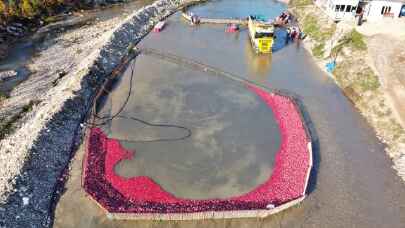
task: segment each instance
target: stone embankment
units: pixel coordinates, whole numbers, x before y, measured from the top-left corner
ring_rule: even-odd
[[[128,55],[131,48],[143,38],[157,22],[175,12],[183,5],[201,1],[199,0],[186,0],[182,1],[168,0],[160,0],[132,14],[121,22],[115,20],[116,28],[109,30],[112,26],[99,25],[86,31],[90,34],[81,34],[87,30],[83,30],[76,34],[66,35],[71,38],[68,43],[75,43],[84,35],[90,42],[83,45],[53,45],[49,48],[54,50],[45,52],[36,60],[43,65],[32,66],[42,73],[23,83],[23,89],[17,90],[14,101],[25,100],[34,98],[37,102],[33,103],[27,111],[20,126],[14,132],[0,142],[0,208],[0,226],[13,227],[48,227],[52,225],[53,208],[60,189],[55,187],[63,181],[63,175],[71,158],[72,153],[80,143],[87,112],[91,106],[93,97],[101,84],[107,79],[109,74],[118,66],[123,58]],[[48,42],[59,42],[57,38]],[[66,52],[64,48],[75,51]],[[39,81],[41,85],[31,80]],[[67,42],[63,38],[60,42]],[[72,54],[66,58],[65,54]]]
[[[375,66],[377,61],[373,61],[383,56],[390,60],[391,65],[400,65],[401,58],[390,58],[388,53],[392,49],[378,48],[378,58],[375,54],[373,43],[374,38],[365,36],[359,32],[354,22],[342,22],[336,23],[331,20],[317,7],[311,1],[305,0],[294,0],[290,2],[290,10],[297,16],[300,25],[303,30],[308,36],[304,41],[304,45],[314,57],[319,66],[326,71],[326,64],[336,61],[336,68],[332,71],[327,72],[337,83],[342,89],[345,94],[354,104],[374,129],[379,139],[386,144],[386,152],[393,161],[393,166],[397,171],[399,176],[405,181],[405,131],[398,116],[395,111],[399,110],[405,106],[405,101],[391,102],[387,93],[388,89],[383,86],[391,74],[383,74],[379,65]],[[398,43],[403,41],[405,38],[397,38]]]

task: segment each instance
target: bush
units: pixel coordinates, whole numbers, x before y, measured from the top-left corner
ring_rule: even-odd
[[[354,29],[349,33],[350,41],[351,39],[351,44],[355,49],[362,50],[366,50],[367,48],[367,46],[364,40],[363,35],[358,32]]]
[[[18,4],[14,1],[16,0],[9,0],[7,9],[6,16],[14,17],[15,16],[19,17],[20,15],[20,11],[18,7]]]
[[[35,10],[32,6],[30,2],[30,0],[22,0],[21,4],[22,16],[27,18],[31,18],[32,17],[36,14]]]
[[[325,43],[323,42],[313,47],[312,50],[313,55],[318,58],[322,58],[324,54]]]
[[[339,41],[337,45],[333,48],[332,52],[336,52],[337,53],[345,46],[350,46],[355,49],[360,50],[366,50],[367,48],[367,46],[364,40],[363,35],[358,32],[354,29],[352,31],[348,33],[340,40]]]
[[[367,66],[363,67],[365,63],[362,61],[352,62],[354,61],[343,61],[337,65],[335,70],[333,73],[337,80],[339,84],[343,87],[351,86],[357,93],[362,94],[368,91],[374,91],[378,89],[381,85],[378,77],[371,68]]]
[[[290,6],[294,6],[296,7],[310,5],[314,2],[311,0],[291,0],[289,4]]]
[[[319,25],[315,16],[309,15],[304,18],[303,25],[303,31],[313,39],[319,42],[323,42],[331,38],[335,32],[336,30],[336,25],[334,24],[327,28],[321,28]]]
[[[78,0],[71,1],[63,0],[0,0],[0,20],[3,20],[7,22],[20,18],[29,18],[29,19],[40,16],[43,14],[47,15],[51,15],[55,13],[55,10],[59,9],[59,6],[64,5],[68,5],[77,6],[86,1]]]
[[[4,93],[0,91],[0,102],[1,102],[9,97]]]
[[[1,0],[0,1],[0,16],[5,14],[6,10],[6,6],[4,2]]]
[[[375,75],[371,68],[368,67],[363,70],[364,71],[359,72],[357,77],[359,86],[363,93],[364,92],[369,91],[373,91],[379,88],[380,87],[380,83],[377,75]]]
[[[304,18],[303,25],[304,23],[303,31],[308,35],[316,40],[320,37],[320,28],[315,17],[313,16],[308,16]]]

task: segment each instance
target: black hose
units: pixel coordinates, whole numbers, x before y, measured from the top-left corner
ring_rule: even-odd
[[[115,117],[117,118],[128,119],[139,122],[145,125],[153,127],[175,128],[179,129],[184,130],[187,132],[184,136],[176,138],[163,138],[148,140],[124,140],[118,139],[118,140],[126,142],[139,143],[160,142],[179,141],[184,140],[192,136],[192,132],[189,128],[182,126],[171,124],[156,124],[150,123],[146,121],[135,117],[117,116]]]
[[[95,123],[88,124],[94,127],[95,126],[102,126],[106,124],[116,118],[124,109],[128,103],[132,92],[132,84],[134,75],[135,63],[135,58],[131,64],[131,74],[130,79],[129,90],[127,95],[123,104],[117,112],[111,116],[100,116],[96,113],[93,114],[93,117],[100,120],[104,120],[102,121],[104,122],[95,124]],[[110,91],[106,91],[108,95],[110,92]]]
[[[104,122],[98,123],[87,123],[85,124],[92,127],[103,126],[110,122],[116,118],[127,119],[139,122],[145,125],[155,127],[175,128],[184,130],[187,132],[184,136],[176,138],[161,138],[150,140],[119,140],[122,141],[137,143],[160,142],[179,141],[184,140],[192,136],[192,130],[186,127],[177,125],[169,124],[158,124],[150,123],[146,121],[139,118],[130,116],[130,117],[120,115],[125,108],[129,101],[133,88],[133,82],[135,66],[135,58],[131,64],[131,73],[129,85],[129,90],[127,95],[123,104],[116,113],[112,115],[100,116],[96,113],[93,114],[94,119],[102,120]],[[104,91],[108,94],[112,91]]]

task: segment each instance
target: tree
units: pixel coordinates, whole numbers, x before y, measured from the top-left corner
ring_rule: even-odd
[[[1,25],[1,21],[5,20],[6,17],[8,12],[7,7],[3,0],[0,0],[0,23]]]
[[[6,7],[3,1],[4,0],[0,0],[0,13],[3,14],[5,13],[6,9]]]
[[[42,7],[43,7],[42,1],[40,0],[31,0],[30,2],[32,7],[36,13],[40,12]]]
[[[22,14],[23,17],[30,18],[34,16],[35,16],[36,13],[34,8],[32,6],[30,0],[22,0],[20,8],[21,8]]]
[[[20,11],[18,7],[18,5],[15,0],[9,0],[8,9],[8,14],[10,17],[19,16],[20,16]]]

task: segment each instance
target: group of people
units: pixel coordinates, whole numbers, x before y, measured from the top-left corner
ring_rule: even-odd
[[[286,25],[290,23],[291,21],[291,16],[289,12],[287,11],[283,11],[281,15],[276,18],[276,20],[277,24],[284,25]]]
[[[192,12],[190,12],[190,14],[189,14],[191,19],[191,23],[194,25],[196,25],[200,23],[200,18]]]
[[[305,38],[305,36],[303,32],[302,32],[298,26],[292,26],[287,28],[287,37],[286,42],[288,43],[291,39],[291,41],[295,41],[300,40]]]

